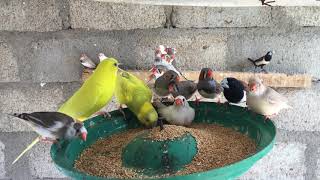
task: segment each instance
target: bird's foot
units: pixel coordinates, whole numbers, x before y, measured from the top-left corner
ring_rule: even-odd
[[[217,103],[219,105],[223,105],[226,104],[221,102],[221,98],[219,96]]]
[[[46,143],[53,144],[51,143],[56,143],[59,141],[51,139],[47,137],[41,137],[40,141]]]
[[[268,74],[268,72],[263,68],[261,68],[261,72],[265,72],[263,73]]]
[[[118,110],[120,111],[118,112],[121,112],[123,116],[124,120],[128,120],[126,118],[125,111],[124,113],[122,105],[120,105]]]
[[[196,106],[200,106],[200,102],[201,98],[198,98],[195,94],[195,99],[196,97],[195,102]]]
[[[161,132],[164,128],[164,126],[163,122],[164,118],[160,118],[162,117],[158,118],[157,123],[158,126],[159,124],[160,130]]]
[[[100,111],[94,114],[98,115],[96,116],[102,115],[105,119],[109,118],[107,119],[111,119],[111,114],[108,112],[104,111]]]
[[[264,120],[266,123],[267,120],[271,120],[272,118],[276,116],[276,114],[271,114],[273,115],[265,115],[264,118],[265,116]]]

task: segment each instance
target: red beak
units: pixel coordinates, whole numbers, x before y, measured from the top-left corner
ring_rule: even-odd
[[[176,105],[181,106],[182,104],[183,103],[181,99],[176,99],[175,102]]]
[[[249,86],[250,90],[251,91],[253,92],[256,91],[256,85],[251,85]]]
[[[87,137],[87,133],[82,133],[81,136],[82,140],[85,141],[86,141]]]

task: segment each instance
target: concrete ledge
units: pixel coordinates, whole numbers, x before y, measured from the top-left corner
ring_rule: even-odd
[[[44,34],[31,34],[27,33],[13,34],[5,33],[10,40],[6,41],[7,46],[0,58],[5,60],[0,69],[4,70],[0,75],[4,72],[7,72],[11,74],[8,79],[1,79],[0,82],[19,82],[67,82],[80,81],[81,71],[81,65],[79,62],[79,57],[81,53],[85,53],[96,62],[98,62],[97,54],[101,52],[118,59],[129,69],[150,69],[152,63],[154,58],[154,48],[160,44],[177,47],[177,66],[182,70],[198,70],[206,66],[219,71],[246,71],[253,72],[254,68],[247,58],[258,58],[264,55],[268,50],[275,50],[272,61],[266,68],[270,72],[274,72],[291,74],[300,73],[307,73],[313,76],[320,77],[320,72],[319,68],[320,64],[320,27],[301,28],[290,31],[273,28],[252,28],[240,29],[236,28],[220,29],[164,29],[142,30],[95,32],[83,32],[75,31],[61,32],[43,35]]]
[[[141,0],[137,1],[131,0],[99,0],[97,1],[105,2],[122,3],[143,4],[161,5],[180,6],[198,6],[219,7],[248,7],[262,6],[260,1],[252,0],[196,0],[198,1],[190,0],[160,0],[162,1],[156,0]],[[312,0],[278,0],[274,3],[271,4],[274,6],[319,6],[320,4],[319,2]]]
[[[165,11],[163,6],[138,5],[130,4],[126,4],[110,3],[94,1],[86,0],[70,0],[70,7],[71,27],[74,28],[88,29],[109,30],[116,30],[139,29],[143,29],[152,28],[163,27],[166,21]]]
[[[296,143],[283,143],[281,142],[276,144],[272,151],[266,156],[260,160],[247,172],[243,176],[238,179],[243,180],[253,180],[257,179],[261,180],[276,179],[293,179],[300,180],[304,179],[304,176],[306,172],[305,157],[304,153],[306,149],[306,144]]]
[[[59,2],[56,0],[29,0],[25,1],[19,0],[13,0],[9,1],[0,1],[0,30],[11,31],[36,31],[40,32],[53,31],[61,30],[63,25],[62,24],[62,20],[59,15],[60,9]]]
[[[200,28],[231,27],[263,27],[272,26],[272,20],[271,9],[268,7],[206,7],[192,7],[174,6],[173,9],[172,22],[174,27],[181,28]]]
[[[318,13],[320,10],[320,6],[302,7],[256,7],[191,7],[175,6],[173,9],[173,13],[172,17],[173,21],[173,26],[179,28],[207,28],[230,27],[270,27],[272,26],[284,28],[288,28],[292,26],[296,27],[301,26],[320,26],[320,14]]]

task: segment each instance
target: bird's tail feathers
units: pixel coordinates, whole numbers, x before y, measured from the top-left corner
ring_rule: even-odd
[[[11,114],[7,113],[7,115],[15,117],[22,119],[26,119],[26,117],[27,113],[23,113],[21,114],[17,113],[13,113]]]
[[[166,107],[163,103],[157,100],[158,101],[154,101],[153,104],[156,108],[160,109]]]
[[[249,58],[247,59],[253,63],[253,65],[257,66],[256,65],[255,62],[253,59]]]

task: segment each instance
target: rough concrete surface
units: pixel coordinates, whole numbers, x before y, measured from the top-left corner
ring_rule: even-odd
[[[259,58],[271,49],[275,51],[271,63],[265,68],[270,72],[278,72],[290,74],[305,73],[320,78],[320,1],[310,0],[277,0],[275,4],[283,7],[261,7],[259,0],[216,0],[212,1],[204,0],[163,1],[147,0],[136,1],[122,0],[41,0],[1,0],[0,5],[0,179],[28,180],[38,179],[63,180],[67,178],[56,170],[49,155],[49,145],[39,144],[11,167],[11,162],[37,135],[23,122],[4,113],[42,111],[54,111],[80,87],[81,68],[79,57],[81,53],[85,53],[97,63],[97,55],[101,52],[118,59],[125,65],[124,69],[149,69],[154,59],[154,48],[161,44],[177,48],[176,60],[179,70],[198,70],[204,67],[210,67],[215,70],[240,71],[253,71],[254,67],[246,58]],[[294,109],[280,112],[279,116],[273,119],[277,127],[276,145],[270,154],[261,160],[239,179],[320,179],[320,139],[319,108],[320,84],[315,84],[309,89],[279,89],[279,92],[285,95]],[[114,99],[104,110],[113,110],[118,107]],[[286,7],[282,5],[303,5],[312,6]],[[225,7],[205,7],[220,5]],[[198,7],[185,7],[192,5]]]
[[[0,40],[0,55],[1,53],[0,60],[0,82],[15,82],[20,80],[18,72],[18,67],[16,59],[13,55],[13,51],[11,47],[6,43],[2,43]]]
[[[304,153],[306,149],[306,145],[299,143],[276,143],[275,146],[271,152],[260,160],[247,172],[239,179],[246,180],[252,180],[257,179],[261,180],[276,179],[294,179],[296,180],[303,179],[306,172],[306,169]]]
[[[50,150],[51,144],[39,143],[31,152],[30,150],[29,156],[29,160],[31,173],[33,177],[38,178],[62,178],[66,177],[59,172],[54,165],[50,156]]]
[[[2,0],[0,3],[0,30],[13,31],[37,31],[41,32],[61,30],[62,28],[62,21],[59,15],[60,10],[59,9],[59,0],[24,0]]]
[[[274,120],[278,128],[287,130],[292,131],[320,131],[320,123],[319,119],[320,115],[319,109],[320,105],[320,84],[315,84],[311,89],[290,91],[287,90],[279,91],[283,94],[288,98],[289,102],[293,109],[284,110],[283,112],[280,112],[279,116],[275,117]]]
[[[79,81],[81,73],[81,66],[79,62],[79,57],[81,53],[85,53],[96,62],[98,62],[97,54],[102,52],[109,56],[115,57],[128,68],[133,69],[150,69],[154,56],[154,48],[160,44],[171,46],[177,48],[176,60],[178,68],[182,70],[198,70],[204,67],[210,67],[216,70],[243,71],[253,71],[255,67],[246,59],[249,57],[254,59],[265,55],[268,50],[275,50],[272,61],[266,68],[270,72],[278,72],[291,74],[298,73],[307,73],[320,78],[320,44],[318,43],[320,39],[320,28],[316,27],[314,28],[302,28],[291,30],[286,30],[258,28],[239,29],[235,28],[223,29],[211,29],[207,30],[201,29],[165,29],[143,30],[96,32],[81,32],[77,31],[53,33],[44,36],[41,34],[23,34],[12,35],[8,34],[7,43],[12,46],[15,51],[11,53],[16,57],[19,68],[19,77],[21,81],[32,82],[66,82]],[[3,67],[8,70],[11,67]],[[21,39],[26,40],[20,43]]]
[[[5,178],[6,171],[5,170],[5,156],[4,149],[5,151],[5,146],[1,141],[0,143],[0,178]]]
[[[158,5],[189,6],[198,6],[219,7],[257,7],[257,6],[261,7],[261,3],[260,1],[252,0],[196,0],[198,1],[192,0],[160,0],[162,1],[156,0],[141,0],[137,1],[127,0],[97,0],[100,1],[104,2],[123,3],[144,4]],[[312,0],[278,0],[274,3],[271,4],[274,6],[319,6],[320,4],[319,2]]]
[[[180,28],[188,28],[192,27],[196,28],[217,27],[266,27],[272,25],[272,20],[271,11],[270,7],[235,7],[227,7],[229,8],[221,7],[194,7],[174,6],[173,9],[173,26]]]
[[[75,90],[79,87],[79,83],[68,83],[64,84],[60,83],[49,83],[41,87],[40,84],[19,84],[14,83],[10,84],[6,84],[5,86],[1,86],[4,84],[0,84],[0,102],[1,112],[3,113],[26,112],[30,112],[42,109],[44,111],[49,111],[56,110],[61,103],[67,98],[74,93]]]
[[[86,0],[88,1],[80,0],[70,0],[70,7],[71,27],[74,28],[88,29],[109,30],[141,29],[163,27],[166,21],[164,7],[160,6],[141,5],[127,4],[118,4],[94,1]]]

